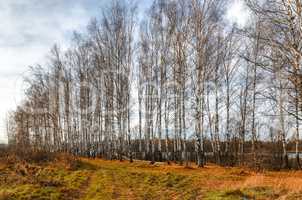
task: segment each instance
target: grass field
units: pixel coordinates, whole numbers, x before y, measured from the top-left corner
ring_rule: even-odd
[[[64,160],[60,160],[49,163],[37,164],[20,163],[16,164],[0,164],[0,199],[26,199],[30,200],[37,199],[48,199],[52,200],[61,199],[103,200],[110,199],[181,199],[227,200],[246,199],[302,199],[302,172],[297,171],[283,172],[268,172],[256,173],[247,169],[239,168],[224,168],[208,164],[205,168],[199,169],[194,166],[187,168],[173,164],[157,163],[151,166],[149,162],[137,161],[133,163],[126,162],[83,159],[81,159],[71,164]]]

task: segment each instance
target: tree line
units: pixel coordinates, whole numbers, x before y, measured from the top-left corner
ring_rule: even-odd
[[[246,8],[250,13],[251,22],[243,28],[228,22],[225,18],[230,1],[200,0],[154,0],[142,17],[138,11],[138,6],[131,1],[115,0],[102,10],[100,18],[91,20],[85,31],[74,33],[72,43],[68,49],[63,51],[57,44],[52,48],[46,65],[38,65],[30,68],[31,74],[23,81],[27,86],[24,100],[15,111],[9,112],[7,120],[7,129],[10,145],[21,151],[30,150],[54,152],[66,152],[81,156],[98,157],[109,159],[143,159],[153,161],[173,161],[188,165],[190,161],[194,161],[202,168],[208,160],[223,165],[241,165],[248,164],[257,168],[267,163],[287,169],[292,166],[288,151],[295,154],[295,167],[300,167],[299,153],[302,87],[301,82],[302,22],[302,3],[298,1],[283,0],[245,1]]]

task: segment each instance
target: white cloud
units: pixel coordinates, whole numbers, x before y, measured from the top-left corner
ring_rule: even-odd
[[[243,27],[247,25],[249,21],[250,15],[250,14],[243,0],[232,0],[232,3],[229,4],[229,7],[227,12],[226,15],[227,20],[231,23],[234,23],[238,25],[239,27]]]
[[[5,116],[7,111],[16,107],[22,96],[22,75],[28,70],[28,66],[43,62],[45,57],[49,51],[50,47],[55,43],[57,43],[64,47],[68,46],[70,35],[73,30],[83,29],[87,24],[91,17],[95,15],[101,1],[93,0],[39,0],[0,0],[0,54],[0,142],[6,138],[5,133]]]

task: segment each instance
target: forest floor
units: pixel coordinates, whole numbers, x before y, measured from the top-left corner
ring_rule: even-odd
[[[57,161],[39,164],[19,163],[0,163],[0,199],[26,199],[30,200],[47,199],[51,200],[62,199],[102,200],[111,199],[122,199],[126,200],[131,199],[178,199],[182,200],[187,199],[221,200],[252,199],[302,199],[302,171],[265,172],[257,173],[244,168],[225,168],[214,165],[208,165],[204,168],[198,168],[194,165],[186,168],[175,164],[168,165],[164,163],[157,163],[151,166],[149,162],[141,161],[135,161],[134,163],[114,161],[106,161],[98,159],[93,160],[81,158],[71,165],[64,161]]]

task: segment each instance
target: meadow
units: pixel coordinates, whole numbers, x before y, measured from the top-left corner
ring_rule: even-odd
[[[7,200],[20,199],[24,200],[41,199],[45,200],[70,199],[95,200],[118,199],[181,199],[227,200],[256,199],[302,199],[302,172],[298,171],[284,171],[276,172],[268,171],[256,172],[249,169],[236,167],[228,168],[210,164],[202,168],[198,168],[193,164],[188,167],[181,166],[176,164],[156,163],[152,165],[146,161],[135,161],[131,163],[127,161],[107,161],[99,159],[76,158],[72,158],[68,156],[61,156],[50,162],[27,162],[23,161],[1,162],[0,169],[0,200]]]

